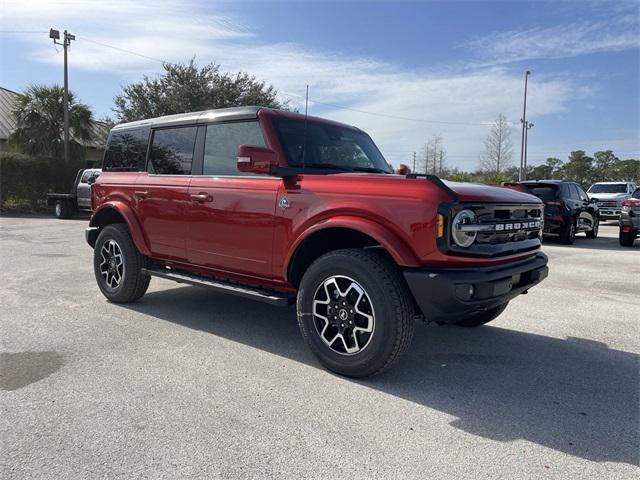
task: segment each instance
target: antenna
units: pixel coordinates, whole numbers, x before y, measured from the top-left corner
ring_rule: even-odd
[[[306,144],[307,128],[308,106],[309,89],[309,85],[307,83],[306,87],[305,108],[305,118],[303,134],[302,158],[302,168],[305,169],[306,157]]]

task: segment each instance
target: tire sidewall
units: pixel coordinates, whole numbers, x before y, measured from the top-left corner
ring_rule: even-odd
[[[97,284],[103,294],[107,299],[117,301],[135,284],[136,253],[130,238],[122,232],[120,228],[113,225],[107,225],[100,233],[96,241],[94,249],[94,272]],[[101,248],[110,240],[114,240],[118,245],[122,253],[124,265],[124,270],[121,282],[117,287],[112,288],[107,285],[104,278],[100,272],[101,256]]]
[[[347,255],[333,255],[330,259],[321,259],[312,264],[305,274],[299,288],[297,304],[299,322],[305,338],[311,349],[330,370],[336,371],[343,375],[362,376],[375,372],[381,367],[393,349],[396,325],[396,310],[389,299],[389,292],[384,291],[380,282],[376,281],[361,263]],[[314,296],[316,291],[327,278],[337,275],[348,276],[357,282],[366,292],[373,306],[375,326],[373,334],[365,348],[361,352],[350,355],[343,355],[333,351],[324,343],[316,329],[312,313]]]

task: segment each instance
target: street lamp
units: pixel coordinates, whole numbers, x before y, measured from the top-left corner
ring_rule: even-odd
[[[68,48],[72,40],[75,40],[75,35],[70,34],[65,30],[63,33],[63,41],[60,43],[60,30],[50,29],[49,34],[49,38],[52,39],[54,44],[63,46],[64,52],[64,84],[63,99],[64,131],[64,157],[65,163],[69,163],[69,104],[68,81]]]
[[[523,176],[525,181],[527,178],[527,159],[528,137],[528,130],[532,128],[535,125],[531,122],[525,122],[525,134],[524,149]]]
[[[527,128],[526,123],[526,111],[527,93],[528,77],[531,73],[528,69],[525,73],[524,99],[523,111],[523,115],[521,119],[522,126],[521,145],[521,154],[519,174],[519,181],[522,181],[523,177],[523,172],[525,153],[525,137]]]

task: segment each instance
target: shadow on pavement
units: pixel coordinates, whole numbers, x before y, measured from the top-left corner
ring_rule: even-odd
[[[558,246],[563,248],[574,249],[589,249],[615,251],[629,251],[634,249],[632,248],[640,248],[640,243],[637,239],[633,247],[624,247],[620,245],[617,237],[598,237],[594,239],[585,238],[584,234],[578,234],[573,245],[562,244],[557,238],[550,237],[543,240],[543,244],[546,245]]]
[[[447,327],[419,325],[410,351],[391,372],[357,383],[458,417],[451,425],[470,433],[498,441],[524,440],[592,461],[639,464],[639,428],[638,355],[608,348],[605,344],[577,338],[560,339],[488,326],[470,330]],[[308,350],[299,333],[294,308],[283,309],[215,293],[196,287],[179,287],[173,289],[150,293],[127,308],[190,328],[196,329],[322,369]]]

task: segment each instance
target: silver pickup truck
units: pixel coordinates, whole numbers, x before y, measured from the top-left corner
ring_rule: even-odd
[[[71,192],[67,194],[57,193],[53,193],[47,194],[47,204],[50,206],[55,206],[55,214],[57,218],[64,219],[72,218],[78,211],[91,211],[91,186],[101,173],[101,169],[86,169],[78,171]]]
[[[636,190],[637,186],[632,182],[600,182],[592,184],[587,192],[590,198],[595,199],[598,205],[601,220],[618,220],[620,216],[623,201],[631,197],[632,193]]]

